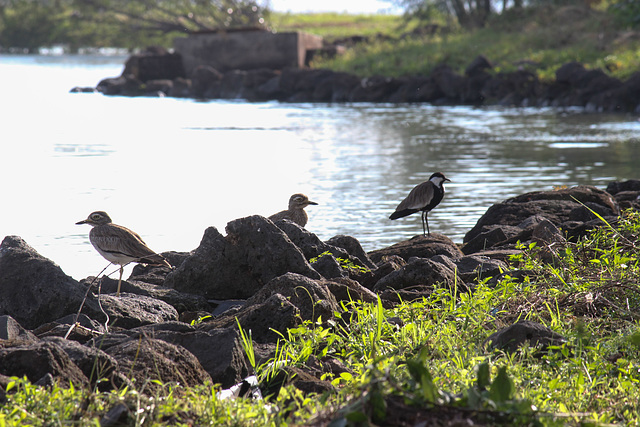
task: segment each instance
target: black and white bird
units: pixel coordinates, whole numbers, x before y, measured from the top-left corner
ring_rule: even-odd
[[[112,263],[120,266],[120,273],[116,295],[119,296],[124,266],[132,262],[161,265],[171,268],[171,266],[163,256],[151,250],[137,233],[125,227],[112,223],[111,219],[107,213],[103,211],[97,211],[90,214],[87,219],[77,222],[77,225],[84,224],[88,224],[93,227],[89,234],[89,240],[94,247],[104,258]]]
[[[444,182],[450,181],[442,172],[435,172],[430,176],[429,180],[425,181],[413,188],[409,194],[397,207],[394,213],[390,215],[389,219],[393,220],[410,215],[418,211],[422,211],[421,217],[422,221],[424,235],[430,234],[427,214],[440,203],[444,195],[445,191],[443,186]],[[425,223],[426,225],[426,234],[425,233]]]

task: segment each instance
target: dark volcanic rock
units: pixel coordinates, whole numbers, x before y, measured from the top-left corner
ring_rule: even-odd
[[[532,346],[540,346],[544,348],[550,345],[560,345],[567,340],[561,335],[542,325],[535,322],[524,320],[494,333],[487,338],[486,342],[490,343],[492,348],[512,352],[516,351],[518,347],[527,342]]]
[[[121,370],[130,374],[134,378],[136,389],[148,391],[161,387],[152,381],[158,380],[164,383],[170,382],[179,383],[185,387],[189,387],[204,384],[211,383],[211,378],[194,355],[184,348],[159,339],[142,337],[127,340],[117,345],[107,348],[105,352],[117,360]]]
[[[0,343],[0,374],[10,376],[27,377],[33,384],[49,374],[60,381],[61,386],[72,383],[77,387],[88,386],[88,379],[78,367],[72,361],[65,351],[55,344],[50,342],[13,342],[5,341]]]
[[[31,341],[35,341],[37,340],[36,336],[29,331],[24,328],[10,316],[6,315],[2,315],[0,318],[0,340],[8,340],[17,341],[22,340]]]
[[[396,255],[406,260],[412,257],[430,258],[436,255],[443,255],[452,258],[461,258],[463,254],[454,242],[450,239],[442,234],[433,233],[426,236],[419,235],[407,240],[393,245],[389,247],[373,251],[368,254],[374,262],[379,263],[385,256]]]
[[[167,276],[164,284],[179,291],[203,295],[211,299],[244,299],[250,297],[270,280],[288,272],[298,273],[314,279],[322,277],[309,264],[302,253],[283,232],[269,220],[259,215],[231,221],[226,228],[228,234],[225,238],[213,226],[207,229],[199,247],[174,271]]]
[[[122,74],[125,75],[131,75],[142,82],[146,82],[154,80],[165,79],[171,80],[180,77],[185,77],[185,71],[182,62],[182,58],[180,54],[176,53],[169,53],[165,48],[149,48],[143,52],[130,56],[125,63],[125,67]]]
[[[263,302],[275,294],[279,294],[285,297],[300,310],[300,317],[304,320],[310,320],[315,321],[320,315],[324,321],[333,318],[334,311],[338,311],[339,308],[336,300],[322,280],[315,280],[296,273],[287,273],[272,280],[252,297],[248,299],[246,305],[250,305]]]
[[[580,221],[597,218],[583,204],[606,217],[616,217],[619,213],[619,208],[614,198],[605,191],[589,186],[578,186],[576,187],[554,191],[542,191],[523,194],[491,206],[472,229],[465,235],[464,242],[469,242],[479,235],[491,229],[491,226],[502,225],[516,226],[528,218],[537,215],[542,216],[558,226],[571,221]]]
[[[429,287],[440,286],[452,286],[456,280],[456,273],[446,265],[426,258],[411,258],[406,266],[389,274],[377,282],[373,290],[379,292],[389,288],[397,290],[417,286],[425,286]],[[457,282],[462,285],[462,281],[458,278]]]
[[[44,323],[53,321],[66,315],[77,311],[84,296],[85,288],[72,278],[68,276],[53,262],[39,254],[18,236],[6,236],[0,246],[0,315],[8,314],[26,329],[33,329]]]
[[[549,83],[540,81],[535,72],[521,64],[520,69],[509,73],[495,72],[491,63],[486,57],[479,55],[472,60],[461,76],[447,64],[438,64],[429,75],[407,76],[396,78],[381,76],[361,77],[351,74],[324,69],[302,68],[239,70],[230,70],[222,74],[208,66],[201,66],[186,80],[179,54],[173,54],[161,49],[152,49],[130,57],[121,76],[102,80],[95,89],[107,95],[144,96],[166,95],[177,97],[244,99],[251,101],[277,100],[287,102],[427,102],[439,105],[480,105],[581,107],[594,112],[640,112],[640,71],[623,82],[610,76],[605,71],[598,69],[588,70],[578,62],[567,63],[556,70],[556,81]],[[74,88],[74,92],[81,92],[81,88]],[[336,52],[343,49],[333,47]]]

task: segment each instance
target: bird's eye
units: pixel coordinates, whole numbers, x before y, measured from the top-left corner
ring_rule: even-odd
[[[102,217],[98,214],[93,214],[92,216],[91,214],[91,219],[96,220],[100,219]]]

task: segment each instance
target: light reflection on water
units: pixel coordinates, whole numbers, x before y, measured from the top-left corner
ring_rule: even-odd
[[[324,240],[341,233],[355,236],[368,251],[383,247],[422,232],[419,214],[391,222],[387,217],[412,188],[438,169],[454,181],[448,185],[444,201],[430,216],[431,230],[446,234],[458,243],[491,204],[528,191],[543,190],[565,185],[590,184],[604,188],[610,181],[640,177],[640,123],[635,116],[589,115],[574,111],[453,107],[436,107],[424,105],[329,105],[258,103],[235,101],[195,102],[183,99],[106,97],[99,94],[69,94],[67,90],[76,85],[94,86],[101,78],[119,75],[123,59],[89,64],[77,60],[1,56],[0,61],[0,89],[5,105],[12,105],[7,121],[0,127],[3,207],[0,211],[0,235],[17,234],[76,278],[98,273],[106,263],[88,244],[88,228],[73,225],[94,210],[108,210],[114,221],[138,231],[153,249],[188,251],[197,247],[206,226],[215,225],[222,233],[227,222],[251,214],[269,215],[284,208],[291,193],[304,192],[320,205],[307,208],[310,219],[307,228]]]

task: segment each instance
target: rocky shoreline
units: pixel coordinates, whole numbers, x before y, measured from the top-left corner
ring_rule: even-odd
[[[95,88],[73,88],[72,92],[98,91],[106,95],[133,96],[163,96],[202,99],[241,99],[253,102],[264,101],[329,103],[361,102],[384,103],[428,103],[436,105],[469,105],[474,106],[491,105],[525,107],[579,107],[591,112],[640,113],[640,72],[634,73],[626,82],[610,76],[600,69],[587,70],[581,63],[569,62],[558,69],[553,82],[542,81],[524,63],[520,70],[512,72],[494,72],[491,62],[481,55],[472,60],[462,75],[446,65],[438,65],[430,75],[394,78],[379,76],[361,78],[351,74],[324,69],[236,70],[223,73],[209,66],[198,66],[189,77],[185,74],[179,54],[160,49],[151,49],[128,58],[121,76],[103,79]]]
[[[188,253],[168,252],[163,254],[174,267],[137,265],[123,285],[121,297],[115,297],[117,280],[105,277],[75,280],[17,236],[6,236],[0,247],[0,398],[13,375],[45,386],[55,381],[80,387],[96,386],[101,390],[113,390],[127,385],[148,393],[158,386],[153,381],[178,382],[185,386],[220,384],[224,389],[240,383],[252,372],[243,351],[237,322],[251,332],[258,360],[264,361],[273,356],[279,335],[273,330],[283,332],[307,320],[337,321],[341,301],[359,300],[369,302],[380,299],[385,307],[429,295],[435,288],[455,284],[459,292],[472,292],[477,281],[491,276],[490,283],[505,274],[515,278],[527,273],[511,269],[505,261],[518,250],[515,242],[538,242],[543,260],[554,261],[555,247],[567,239],[574,240],[603,223],[594,213],[613,223],[623,209],[640,210],[640,180],[611,183],[606,190],[585,186],[523,194],[491,206],[458,246],[442,234],[422,235],[366,254],[355,237],[340,235],[323,242],[316,235],[287,220],[273,222],[258,215],[228,222],[225,236],[212,226],[205,231],[199,247]],[[328,381],[319,380],[323,372],[339,373],[346,368],[338,360],[326,359],[287,380],[305,392],[321,392],[333,388]],[[552,331],[530,322],[515,325],[500,333],[514,333],[523,340],[538,342],[559,339]],[[514,345],[514,339],[494,335],[487,337],[497,345]]]

